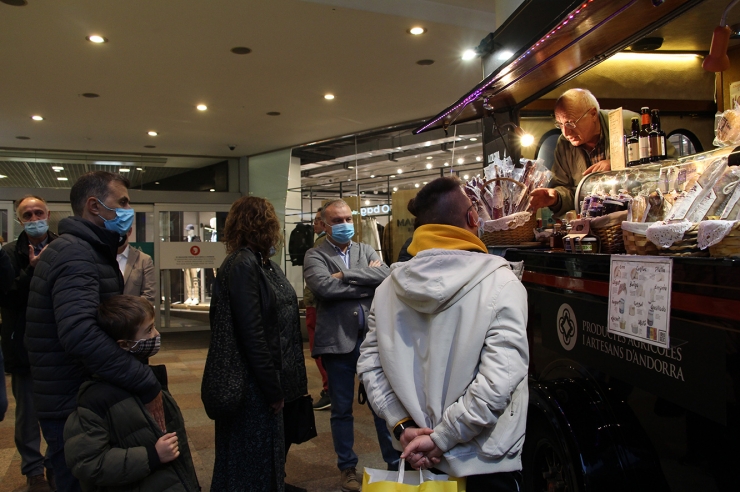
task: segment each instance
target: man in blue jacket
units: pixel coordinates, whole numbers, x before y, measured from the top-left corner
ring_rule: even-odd
[[[123,350],[97,324],[97,307],[102,300],[123,293],[123,280],[116,259],[116,253],[133,221],[134,213],[129,202],[128,180],[117,174],[97,171],[83,175],[71,188],[70,199],[74,215],[59,222],[59,237],[44,250],[35,269],[31,284],[27,310],[26,343],[29,353],[36,406],[43,434],[47,442],[59,492],[77,491],[81,488],[65,464],[63,430],[67,418],[77,407],[76,397],[81,384],[93,374],[138,396],[145,404],[155,421],[164,429],[164,415],[160,385],[148,367]]]

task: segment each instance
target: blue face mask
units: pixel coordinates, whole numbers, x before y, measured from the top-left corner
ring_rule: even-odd
[[[275,255],[276,251],[275,247],[273,246],[271,246],[268,253],[268,257],[271,257]]]
[[[335,224],[330,227],[332,231],[331,236],[336,242],[340,244],[344,244],[349,243],[351,239],[355,234],[354,227],[353,223],[342,223],[340,224]]]
[[[28,236],[35,238],[43,237],[47,233],[48,229],[48,222],[44,219],[34,221],[30,221],[23,224],[26,232]]]
[[[125,236],[128,231],[131,227],[133,223],[135,213],[133,208],[126,209],[120,208],[111,209],[104,204],[98,198],[98,202],[106,209],[110,211],[114,211],[116,215],[115,219],[108,220],[104,219],[104,225],[106,229],[117,233],[122,236]]]

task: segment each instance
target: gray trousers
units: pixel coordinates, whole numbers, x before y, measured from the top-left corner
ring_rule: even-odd
[[[40,451],[41,433],[38,419],[33,399],[33,382],[31,374],[21,374],[11,373],[11,379],[12,391],[16,402],[15,417],[15,434],[14,438],[17,449],[21,457],[21,473],[26,476],[32,476],[44,474],[44,468],[51,468],[49,461]]]

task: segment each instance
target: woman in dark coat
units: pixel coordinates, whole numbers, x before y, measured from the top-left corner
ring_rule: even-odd
[[[218,305],[218,296],[229,295],[232,321],[239,349],[246,362],[246,398],[236,416],[217,418],[215,422],[215,462],[211,489],[221,491],[284,491],[284,476],[285,452],[282,408],[295,392],[305,392],[305,364],[301,361],[304,382],[295,387],[295,376],[287,378],[283,375],[283,353],[280,333],[286,323],[294,323],[298,318],[297,300],[294,290],[277,265],[267,259],[282,241],[279,222],[273,207],[266,199],[255,197],[242,197],[233,204],[225,222],[224,239],[229,254],[217,276],[227,275],[226,292],[215,289],[211,312],[212,324],[222,318],[214,315],[214,306]],[[290,370],[292,375],[301,372]]]

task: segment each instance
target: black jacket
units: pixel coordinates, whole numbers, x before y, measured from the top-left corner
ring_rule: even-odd
[[[28,301],[25,341],[29,354],[36,407],[40,419],[64,419],[77,408],[76,397],[82,383],[93,374],[138,396],[147,404],[160,392],[160,386],[150,369],[131,355],[119,348],[115,341],[97,326],[97,307],[101,301],[123,292],[123,279],[116,260],[118,235],[79,217],[69,217],[59,222],[59,238],[52,242],[41,255],[32,279]]]
[[[162,392],[167,433],[177,432],[180,457],[166,464],[160,463],[155,447],[157,441],[163,434],[139,398],[117,387],[96,379],[83,384],[78,395],[78,408],[67,420],[64,430],[64,447],[66,462],[73,475],[79,479],[83,491],[194,492],[201,490],[197,480],[181,411],[172,397],[166,390]],[[166,371],[164,366],[156,366],[151,369],[160,374],[159,382],[166,388]]]
[[[243,248],[232,254],[236,255],[229,273],[227,287],[229,291],[232,320],[240,352],[245,358],[247,369],[264,395],[267,402],[272,403],[284,398],[279,376],[279,372],[282,368],[281,341],[274,302],[274,292],[267,286],[258,269],[270,267],[260,265],[259,260],[250,250]],[[210,306],[218,305],[217,298],[221,293],[215,292]],[[212,326],[215,321],[215,311],[211,309],[210,315]],[[219,275],[224,274],[223,267],[219,271]],[[266,297],[264,305],[260,302]]]
[[[30,266],[28,250],[29,240],[25,231],[20,234],[17,241],[8,243],[1,248],[7,253],[13,270],[13,281],[5,296],[0,297],[0,312],[3,320],[1,333],[2,341],[2,349],[5,361],[5,371],[9,373],[27,374],[30,370],[28,354],[24,344],[24,338],[26,322],[26,310],[30,284],[35,269]],[[55,240],[58,235],[48,231],[48,244]]]
[[[14,278],[12,265],[7,253],[4,250],[0,249],[0,293],[3,294],[9,290],[12,284]]]

